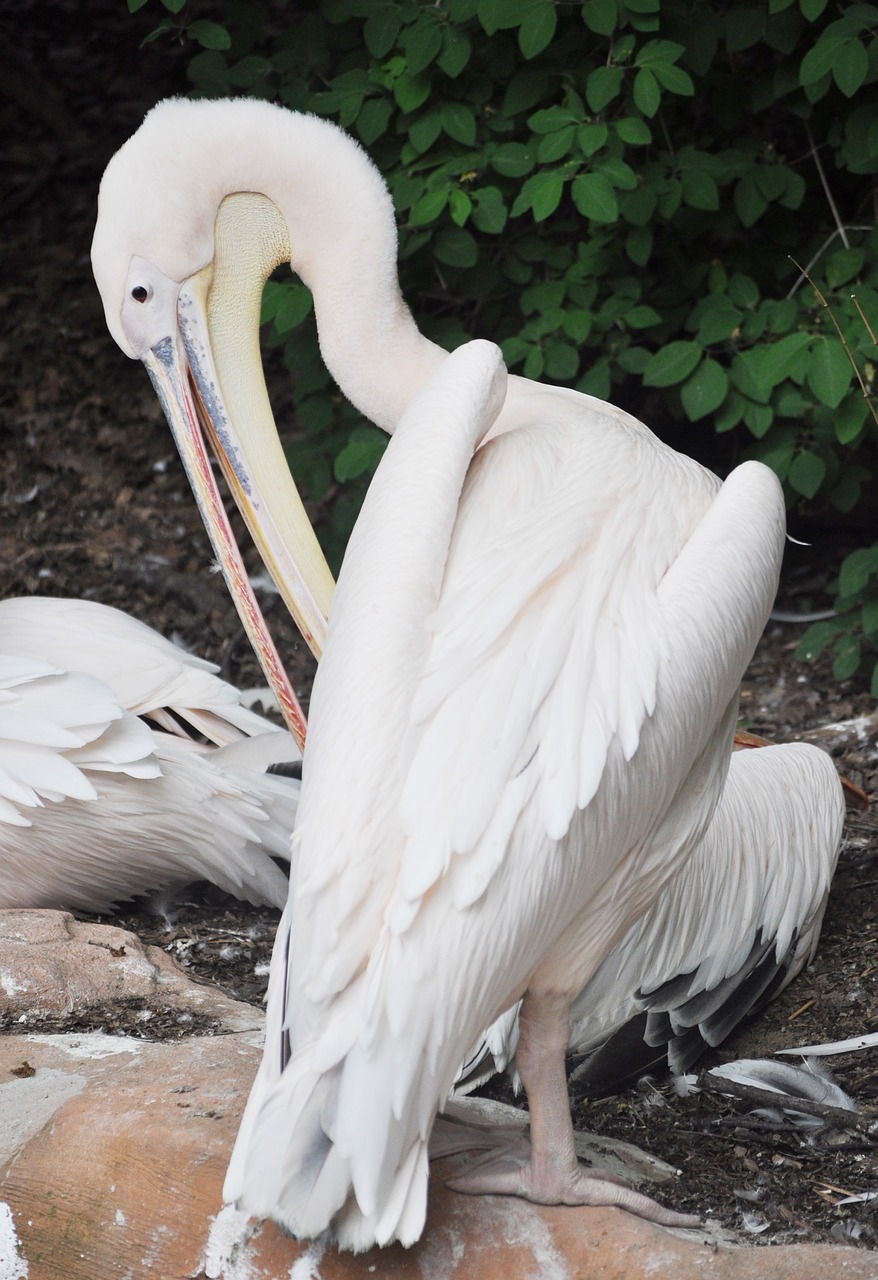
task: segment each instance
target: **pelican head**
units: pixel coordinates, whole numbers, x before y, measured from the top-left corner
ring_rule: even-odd
[[[253,147],[253,140],[275,121],[279,110],[261,102],[210,103],[173,99],[160,104],[108,164],[101,185],[91,260],[110,332],[124,353],[144,362],[166,414],[215,549],[249,635],[276,690],[285,679],[245,573],[214,482],[202,432],[208,436],[236,502],[291,613],[316,656],[321,654],[333,580],[291,477],[277,434],[262,373],[258,333],[262,287],[271,271],[291,256],[287,220],[266,190],[274,192],[273,163]],[[293,697],[287,681],[281,704]]]

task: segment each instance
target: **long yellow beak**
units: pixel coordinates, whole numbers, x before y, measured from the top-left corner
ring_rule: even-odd
[[[263,196],[247,193],[227,197],[220,208],[216,225],[216,248],[214,262],[182,285],[178,305],[179,341],[165,339],[152,349],[145,362],[167,417],[203,519],[244,626],[298,744],[304,744],[304,718],[253,593],[216,486],[204,440],[206,436],[262,558],[309,647],[319,660],[324,646],[326,623],[334,582],[289,471],[280,443],[265,387],[259,345],[259,315],[263,283],[277,264],[290,258],[286,227],[275,205]]]

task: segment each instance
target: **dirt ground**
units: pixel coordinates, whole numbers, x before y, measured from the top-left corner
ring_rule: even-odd
[[[211,552],[145,372],[119,354],[107,333],[87,261],[97,186],[105,162],[159,96],[186,90],[182,60],[137,42],[150,24],[129,19],[122,1],[92,7],[24,3],[2,31],[0,129],[6,160],[2,217],[4,263],[0,287],[0,593],[84,596],[122,607],[218,663],[225,677],[245,686],[261,681],[220,578],[210,572]],[[805,665],[793,657],[801,625],[772,623],[743,683],[742,716],[747,728],[776,741],[807,739],[830,749],[840,769],[871,796],[871,813],[851,811],[817,961],[776,1001],[704,1064],[878,1031],[878,713],[862,682],[833,683],[827,664]],[[878,1190],[874,1135],[826,1127],[804,1133],[752,1117],[752,1105],[703,1093],[679,1099],[666,1081],[579,1108],[579,1125],[626,1138],[681,1168],[681,1178],[668,1197],[677,1207],[704,1210],[758,1242],[828,1240],[866,1248],[878,1246],[878,1214],[868,1202],[841,1204],[851,1195]],[[250,1002],[260,1002],[277,913],[258,912],[199,888],[166,919],[143,911],[123,911],[115,920],[165,948],[195,974]],[[809,548],[791,548],[779,607],[800,612],[827,607],[827,586],[845,546],[842,536],[815,530]],[[865,1116],[878,1116],[878,1050],[828,1060],[837,1081],[855,1098]],[[295,682],[307,698],[312,662],[279,602],[268,597],[263,605]],[[273,380],[283,422],[283,374]]]

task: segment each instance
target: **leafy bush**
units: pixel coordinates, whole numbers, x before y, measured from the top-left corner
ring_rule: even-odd
[[[424,332],[450,348],[472,334],[499,341],[510,368],[625,404],[688,450],[723,467],[746,455],[772,465],[801,515],[860,512],[875,472],[878,425],[869,404],[877,357],[869,331],[878,321],[878,233],[873,226],[878,133],[878,7],[868,3],[829,7],[826,0],[754,0],[747,5],[681,0],[443,0],[330,0],[307,12],[230,0],[216,0],[207,19],[198,0],[161,0],[167,13],[160,27],[198,43],[188,70],[197,94],[265,96],[332,118],[359,138],[389,182],[400,218],[401,285]],[[270,285],[263,313],[295,376],[299,440],[292,467],[318,500],[338,481],[348,488],[348,504],[336,504],[336,538],[342,540],[382,446],[380,433],[356,421],[319,363],[308,291],[296,281]],[[837,606],[845,615],[806,637],[806,651],[833,642],[837,676],[848,676],[875,654],[878,551],[858,550],[842,565]]]

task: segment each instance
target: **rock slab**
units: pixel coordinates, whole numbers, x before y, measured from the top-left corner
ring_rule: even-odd
[[[218,994],[216,1017],[227,1017],[220,1034],[155,1043],[124,1035],[25,1032],[0,1038],[0,1280],[178,1280],[370,1280],[375,1277],[423,1280],[741,1280],[878,1280],[878,1256],[841,1246],[728,1247],[700,1232],[669,1232],[615,1210],[547,1208],[499,1197],[465,1197],[443,1187],[441,1162],[434,1166],[426,1234],[415,1248],[378,1250],[354,1257],[318,1243],[301,1244],[221,1203],[222,1181],[239,1119],[260,1055],[257,1013]],[[39,972],[46,975],[46,939],[70,946],[70,925],[39,912],[32,935]],[[9,951],[0,943],[0,971],[5,988],[29,984],[20,918],[13,929],[18,967],[10,967]],[[164,956],[156,969],[164,1001],[172,988],[187,1007],[185,974],[168,974]],[[78,942],[115,961],[110,952],[88,927]],[[150,961],[150,953],[125,934],[124,947]],[[75,972],[94,957],[70,961]],[[196,987],[199,1002],[211,999]]]

